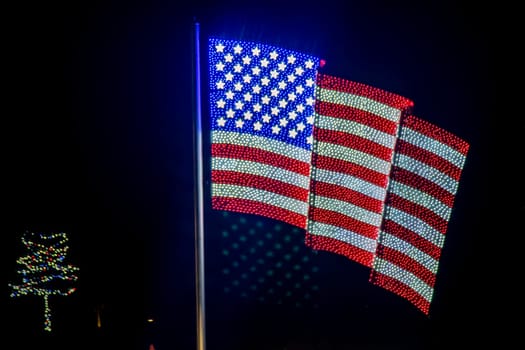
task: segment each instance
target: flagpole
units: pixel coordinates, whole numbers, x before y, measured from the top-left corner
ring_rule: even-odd
[[[204,266],[204,216],[203,193],[203,163],[202,140],[202,124],[201,101],[201,86],[200,63],[200,43],[199,38],[200,32],[199,23],[195,21],[194,26],[195,64],[195,116],[194,135],[195,147],[194,152],[196,166],[195,169],[195,200],[196,204],[195,209],[195,261],[196,283],[196,310],[197,332],[197,350],[205,350],[205,289]]]

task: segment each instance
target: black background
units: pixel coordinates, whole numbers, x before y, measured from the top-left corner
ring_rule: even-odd
[[[215,267],[221,264],[220,243],[215,233],[225,225],[220,214],[206,210],[207,349],[439,349],[456,345],[501,344],[511,339],[510,317],[519,303],[514,295],[519,237],[523,235],[522,154],[516,136],[522,131],[520,100],[512,95],[520,85],[513,67],[515,40],[511,8],[496,4],[456,2],[318,1],[215,2],[125,1],[111,0],[67,3],[26,2],[6,8],[3,39],[4,77],[2,139],[3,207],[2,211],[3,290],[4,340],[18,349],[144,349],[153,343],[156,349],[196,349],[194,241],[193,68],[193,20],[200,21],[203,62],[206,38],[211,35],[231,39],[255,40],[313,54],[326,60],[325,73],[379,87],[414,100],[414,113],[471,143],[443,250],[430,317],[426,317],[403,299],[368,283],[368,270],[336,254],[317,254],[319,292],[316,309],[259,303],[220,294],[224,277]],[[19,237],[24,232],[68,232],[71,263],[80,267],[77,293],[52,299],[53,333],[42,332],[43,301],[37,297],[9,298],[8,282],[16,281],[16,258],[25,254]],[[100,308],[104,327],[96,328],[96,308]],[[249,216],[247,225],[259,219]]]

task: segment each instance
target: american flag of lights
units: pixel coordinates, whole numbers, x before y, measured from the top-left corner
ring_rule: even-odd
[[[213,209],[260,215],[285,222],[306,230],[306,246],[343,255],[352,260],[371,268],[370,281],[407,299],[424,313],[428,314],[440,255],[460,176],[469,145],[456,136],[411,115],[413,102],[407,98],[367,85],[319,73],[320,59],[306,54],[264,44],[242,41],[209,39],[209,67],[211,130],[211,192]]]
[[[316,122],[314,134],[315,141],[312,163],[312,180],[309,218],[306,236],[306,244],[314,249],[325,250],[340,254],[371,268],[374,258],[388,184],[395,144],[401,117],[409,111],[413,104],[409,99],[366,85],[330,76],[319,74],[317,80]]]
[[[211,39],[209,43],[210,98],[212,141],[212,205],[214,209],[227,210],[267,216],[302,228],[306,228],[310,182],[311,158],[313,138],[315,81],[319,60],[314,57],[271,46],[253,43]]]
[[[405,118],[397,141],[389,189],[387,194],[385,211],[374,262],[370,277],[371,282],[404,297],[425,313],[429,313],[439,261],[461,174],[469,147],[468,143],[447,131],[414,116],[410,115]]]

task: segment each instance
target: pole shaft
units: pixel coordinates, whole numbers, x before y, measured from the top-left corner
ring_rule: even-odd
[[[195,257],[196,279],[196,309],[197,331],[197,350],[205,350],[205,285],[204,262],[204,215],[203,192],[203,163],[202,140],[202,122],[201,99],[200,49],[200,39],[199,41],[200,32],[199,23],[195,22],[194,30],[195,48],[195,100],[196,104],[195,117],[195,149],[196,171],[195,187],[196,199],[195,232],[195,246],[196,252]]]

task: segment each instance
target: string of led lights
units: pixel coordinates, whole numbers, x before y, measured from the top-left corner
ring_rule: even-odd
[[[38,233],[26,233],[22,236],[21,240],[28,252],[28,254],[17,259],[17,264],[21,267],[16,271],[21,277],[22,282],[19,284],[8,284],[12,289],[11,297],[18,297],[26,295],[32,295],[39,296],[44,298],[44,331],[52,331],[51,318],[51,310],[49,304],[49,297],[53,295],[58,296],[66,296],[71,294],[77,289],[70,284],[77,281],[78,277],[75,273],[80,269],[78,267],[64,263],[69,249],[67,244],[68,240],[66,233],[54,233],[50,234]]]

